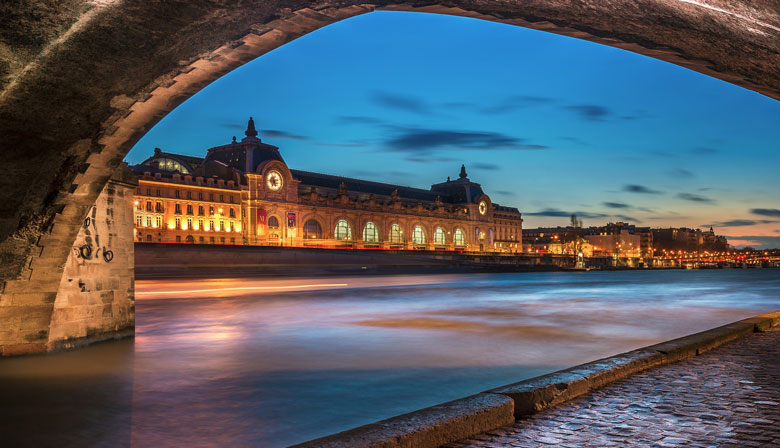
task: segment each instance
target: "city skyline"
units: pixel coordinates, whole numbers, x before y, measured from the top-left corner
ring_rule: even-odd
[[[728,236],[731,243],[780,248],[780,212],[775,194],[780,183],[777,178],[780,105],[775,100],[670,64],[601,45],[513,26],[456,17],[382,12],[349,19],[300,38],[221,78],[172,112],[138,142],[126,159],[135,164],[150,156],[154,147],[176,153],[200,155],[205,148],[229,142],[232,135],[241,136],[248,116],[254,116],[262,141],[279,146],[286,161],[294,168],[425,188],[450,176],[456,178],[461,162],[497,203],[521,209],[527,227],[566,225],[574,212],[588,225],[620,220],[651,227],[715,227],[717,233]]]

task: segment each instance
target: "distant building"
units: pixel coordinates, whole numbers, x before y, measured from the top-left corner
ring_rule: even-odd
[[[662,255],[665,250],[667,253],[674,252],[701,252],[708,251],[712,252],[728,250],[728,242],[726,238],[722,236],[717,236],[712,228],[707,231],[703,231],[699,229],[681,228],[658,228],[652,230],[654,245],[656,251],[656,255]]]
[[[428,190],[291,169],[286,165],[278,147],[262,142],[250,117],[245,139],[209,149],[204,158],[168,153],[157,149],[149,159],[131,168],[140,178],[135,197],[135,238],[137,242],[176,242],[200,244],[232,244],[354,248],[457,250],[513,253],[522,251],[522,217],[518,209],[493,203],[478,183],[471,182],[463,166],[458,178],[433,185]]]

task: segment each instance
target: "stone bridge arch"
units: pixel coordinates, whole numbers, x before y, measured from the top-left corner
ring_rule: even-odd
[[[134,143],[171,110],[222,75],[298,37],[343,19],[378,10],[413,11],[456,15],[500,22],[566,35],[632,51],[670,62],[729,82],[780,100],[780,2],[774,0],[616,0],[608,2],[549,0],[472,0],[374,1],[367,3],[350,0],[185,0],[158,2],[113,0],[11,1],[0,7],[4,19],[0,29],[0,143],[4,165],[0,183],[0,354],[30,353],[52,347],[49,330],[54,301],[67,260],[82,227],[82,222],[108,181]],[[27,297],[15,297],[22,290]]]

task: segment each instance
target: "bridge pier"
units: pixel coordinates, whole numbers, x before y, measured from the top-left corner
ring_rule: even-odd
[[[32,260],[17,279],[6,281],[0,288],[0,357],[39,353],[71,348],[89,343],[131,335],[134,331],[134,297],[133,190],[137,182],[127,170],[121,168],[106,183],[93,206],[80,216],[57,215],[54,223],[32,248]],[[58,263],[59,256],[47,257],[49,253],[60,254],[63,246],[68,246],[69,254],[65,263]],[[74,226],[78,227],[75,243],[70,233]]]

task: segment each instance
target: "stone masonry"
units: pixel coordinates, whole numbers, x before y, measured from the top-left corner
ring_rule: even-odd
[[[75,243],[59,242],[68,245],[70,251],[65,264],[58,269],[31,270],[35,274],[31,280],[18,280],[7,282],[0,296],[0,355],[7,356],[71,348],[80,344],[132,334],[134,329],[134,297],[133,194],[135,180],[129,172],[119,171],[104,187],[95,204],[78,222],[80,226]],[[50,240],[42,252],[55,245]]]
[[[591,394],[523,419],[513,424],[468,440],[450,444],[448,448],[505,447],[529,448],[534,447],[714,447],[727,448],[780,446],[780,326],[736,340],[691,359],[652,369],[612,384]]]

